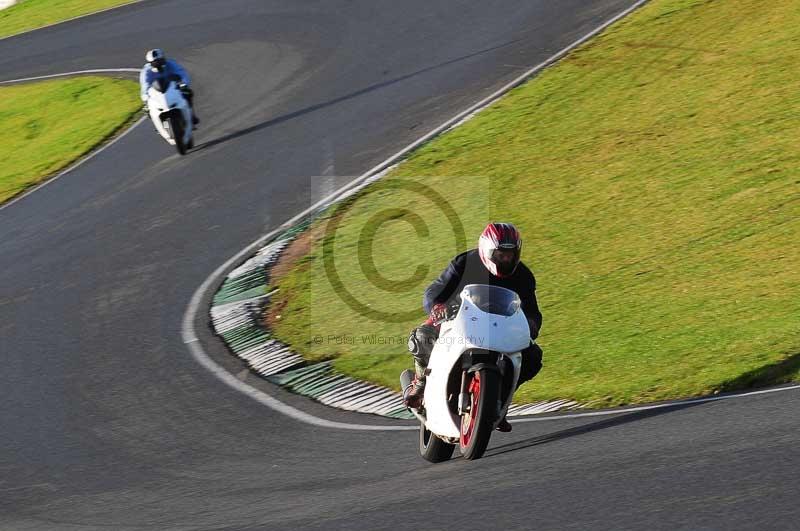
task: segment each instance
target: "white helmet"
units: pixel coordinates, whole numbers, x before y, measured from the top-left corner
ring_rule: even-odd
[[[152,49],[146,53],[146,61],[150,64],[151,68],[155,70],[159,70],[163,68],[166,62],[166,57],[162,49]]]

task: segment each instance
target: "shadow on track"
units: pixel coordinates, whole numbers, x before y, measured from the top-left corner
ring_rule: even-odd
[[[626,424],[693,407],[701,404],[695,403],[693,404],[677,404],[673,406],[656,409],[625,414],[609,419],[530,438],[489,449],[484,457],[491,457],[544,444],[558,441],[564,439]],[[565,421],[570,417],[566,416]]]
[[[346,95],[279,116],[266,121],[201,144],[194,149],[195,152],[256,132],[312,112],[335,105],[373,91],[378,90],[437,69],[441,68],[487,53],[512,45],[524,39],[515,39],[505,43],[491,47],[412,72],[408,74],[378,83],[369,86]]]
[[[796,352],[787,355],[784,359],[758,368],[743,374],[733,379],[723,382],[719,387],[720,393],[734,392],[756,388],[766,387],[788,383],[792,381],[796,374],[800,374],[800,352]]]

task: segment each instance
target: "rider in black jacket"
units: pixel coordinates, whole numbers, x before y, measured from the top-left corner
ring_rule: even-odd
[[[532,340],[538,336],[542,323],[542,316],[535,296],[536,280],[529,268],[520,262],[521,242],[519,231],[511,223],[490,223],[484,230],[479,239],[479,247],[456,256],[440,276],[426,289],[423,300],[424,309],[430,316],[428,320],[413,330],[409,339],[409,349],[414,356],[416,376],[412,384],[404,393],[404,402],[410,407],[421,407],[424,393],[425,372],[433,346],[439,334],[438,322],[443,318],[447,302],[459,294],[467,284],[486,284],[503,287],[516,292],[520,297],[522,309],[528,320]],[[522,352],[522,363],[518,386],[531,379],[541,370],[542,351],[534,342]],[[511,426],[504,418],[497,427],[501,431],[511,431]]]

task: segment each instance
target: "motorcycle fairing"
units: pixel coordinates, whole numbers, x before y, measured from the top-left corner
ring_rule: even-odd
[[[467,285],[462,292],[460,305],[455,318],[442,324],[439,337],[434,346],[428,366],[429,373],[426,379],[425,394],[425,408],[426,426],[435,434],[448,437],[458,438],[460,434],[460,419],[450,407],[448,400],[448,383],[451,372],[456,364],[460,373],[462,358],[467,351],[488,351],[501,354],[511,361],[514,370],[513,383],[518,380],[521,364],[521,351],[530,345],[530,332],[527,320],[522,310],[518,309],[513,315],[507,316],[484,312],[469,299],[469,289],[477,285]],[[499,410],[502,414],[507,410],[513,391]]]

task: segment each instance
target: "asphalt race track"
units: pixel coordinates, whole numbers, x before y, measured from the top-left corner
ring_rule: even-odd
[[[201,123],[195,152],[182,159],[145,122],[90,162],[0,211],[0,530],[146,529],[642,529],[797,529],[798,390],[703,404],[603,417],[516,424],[513,434],[495,434],[485,459],[470,463],[460,459],[432,467],[418,458],[415,432],[366,432],[317,428],[292,420],[226,387],[194,361],[180,337],[182,315],[194,291],[219,266],[243,247],[630,5],[632,0],[374,1],[150,0],[0,42],[0,80],[87,69],[141,66],[144,50],[158,45],[181,60],[193,74]],[[243,380],[322,418],[347,422],[386,423],[384,419],[335,411],[284,393],[242,372]],[[236,374],[243,369],[213,336],[203,315],[196,324],[207,352]]]

